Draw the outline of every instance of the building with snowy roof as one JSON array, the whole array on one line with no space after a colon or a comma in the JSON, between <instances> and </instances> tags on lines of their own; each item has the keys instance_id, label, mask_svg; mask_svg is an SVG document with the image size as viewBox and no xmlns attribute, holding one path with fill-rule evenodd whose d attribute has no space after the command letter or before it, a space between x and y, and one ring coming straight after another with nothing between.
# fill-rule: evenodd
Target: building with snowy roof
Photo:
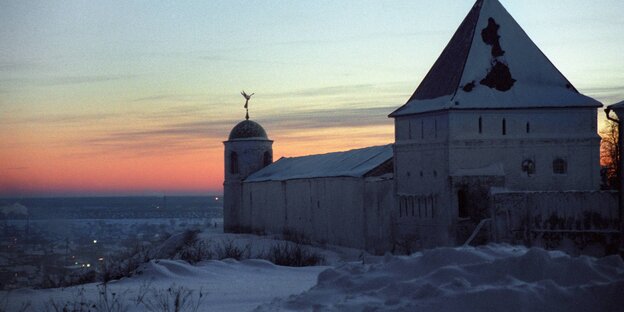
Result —
<instances>
[{"instance_id":1,"label":"building with snowy roof","mask_svg":"<svg viewBox=\"0 0 624 312\"><path fill-rule=\"evenodd\" d=\"M376 146L348 151L288 158L284 157L273 163L267 162L267 155L271 155L271 142L266 136L246 137L231 135L225 143L226 170L225 177L224 227L226 231L291 234L315 241L380 251L390 249L391 212L394 206L393 163L393 152L392 145Z\"/></svg>"},{"instance_id":2,"label":"building with snowy roof","mask_svg":"<svg viewBox=\"0 0 624 312\"><path fill-rule=\"evenodd\" d=\"M483 220L490 220L508 212L493 211L495 201L503 211L511 205L503 190L522 194L524 202L536 192L565 192L577 202L591 197L593 201L611 207L615 197L611 194L595 194L600 189L599 138L597 131L597 108L603 104L580 93L547 58L497 0L478 0L460 25L448 44L408 101L389 115L395 122L395 144L327 154L282 159L272 163L271 142L259 124L246 120L236 126L225 143L225 231L247 230L276 233L292 231L315 240L376 251L390 249L402 240L409 240L419 247L456 244L465 242ZM491 226L496 230L504 232L514 231L509 222L502 226ZM238 131L248 123L253 123L253 130ZM594 193L589 197L570 190ZM542 206L536 202L530 209Z\"/></svg>"}]
</instances>

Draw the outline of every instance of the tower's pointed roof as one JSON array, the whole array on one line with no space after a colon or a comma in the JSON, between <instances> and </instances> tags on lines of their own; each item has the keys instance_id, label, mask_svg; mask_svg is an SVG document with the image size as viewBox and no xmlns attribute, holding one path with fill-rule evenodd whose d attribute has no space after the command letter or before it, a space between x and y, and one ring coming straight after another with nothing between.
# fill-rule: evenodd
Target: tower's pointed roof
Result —
<instances>
[{"instance_id":1,"label":"tower's pointed roof","mask_svg":"<svg viewBox=\"0 0 624 312\"><path fill-rule=\"evenodd\" d=\"M392 113L391 117L448 109L509 108L552 107L598 107L602 105L597 101L579 93L533 42L513 18L497 0L478 0L474 5L426 76L406 104Z\"/></svg>"}]
</instances>

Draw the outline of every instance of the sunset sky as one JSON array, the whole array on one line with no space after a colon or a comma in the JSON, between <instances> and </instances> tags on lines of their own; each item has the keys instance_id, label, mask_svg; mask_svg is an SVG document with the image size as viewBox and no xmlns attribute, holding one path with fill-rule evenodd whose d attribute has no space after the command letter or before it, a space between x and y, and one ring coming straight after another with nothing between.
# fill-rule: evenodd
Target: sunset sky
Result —
<instances>
[{"instance_id":1,"label":"sunset sky","mask_svg":"<svg viewBox=\"0 0 624 312\"><path fill-rule=\"evenodd\" d=\"M72 1L0 1L0 196L215 194L222 192L223 172L223 143L232 127L245 117L240 90L257 93L250 103L250 118L262 124L274 142L274 158L320 153L393 142L393 125L387 115L407 100L427 72L473 4L473 0L409 1ZM500 1L556 66L582 92L608 105L624 99L624 0L593 1L571 0L553 1Z\"/></svg>"}]
</instances>

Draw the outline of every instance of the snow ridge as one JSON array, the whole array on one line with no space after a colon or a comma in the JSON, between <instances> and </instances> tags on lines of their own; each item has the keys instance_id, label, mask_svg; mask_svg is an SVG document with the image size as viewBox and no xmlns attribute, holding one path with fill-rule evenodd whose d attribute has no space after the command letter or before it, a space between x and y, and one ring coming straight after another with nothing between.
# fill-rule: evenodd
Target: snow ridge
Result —
<instances>
[{"instance_id":1,"label":"snow ridge","mask_svg":"<svg viewBox=\"0 0 624 312\"><path fill-rule=\"evenodd\" d=\"M438 248L406 256L386 256L382 263L348 263L342 266L324 271L319 275L317 285L305 293L259 307L258 311L314 309L333 311L361 311L366 310L401 311L568 311L616 311L624 305L624 299L619 293L624 287L624 263L618 255L599 259L584 256L572 257L562 252L531 248L491 245L478 248Z\"/></svg>"}]
</instances>

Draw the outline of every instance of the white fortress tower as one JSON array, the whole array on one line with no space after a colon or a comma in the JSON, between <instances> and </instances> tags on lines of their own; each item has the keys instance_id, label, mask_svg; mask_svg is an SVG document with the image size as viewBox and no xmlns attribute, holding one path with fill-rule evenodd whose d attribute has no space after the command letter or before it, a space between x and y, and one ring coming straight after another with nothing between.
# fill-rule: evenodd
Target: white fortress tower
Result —
<instances>
[{"instance_id":1,"label":"white fortress tower","mask_svg":"<svg viewBox=\"0 0 624 312\"><path fill-rule=\"evenodd\" d=\"M478 0L457 30L454 36L407 103L391 114L395 121L395 139L394 152L396 189L400 216L404 216L414 207L425 207L425 217L417 218L400 217L398 223L401 230L422 240L425 247L465 241L466 237L452 235L460 231L456 228L462 221L477 222L487 217L487 198L491 186L520 191L598 190L600 181L599 150L600 139L596 130L598 101L580 94L532 41L497 0Z\"/></svg>"}]
</instances>

